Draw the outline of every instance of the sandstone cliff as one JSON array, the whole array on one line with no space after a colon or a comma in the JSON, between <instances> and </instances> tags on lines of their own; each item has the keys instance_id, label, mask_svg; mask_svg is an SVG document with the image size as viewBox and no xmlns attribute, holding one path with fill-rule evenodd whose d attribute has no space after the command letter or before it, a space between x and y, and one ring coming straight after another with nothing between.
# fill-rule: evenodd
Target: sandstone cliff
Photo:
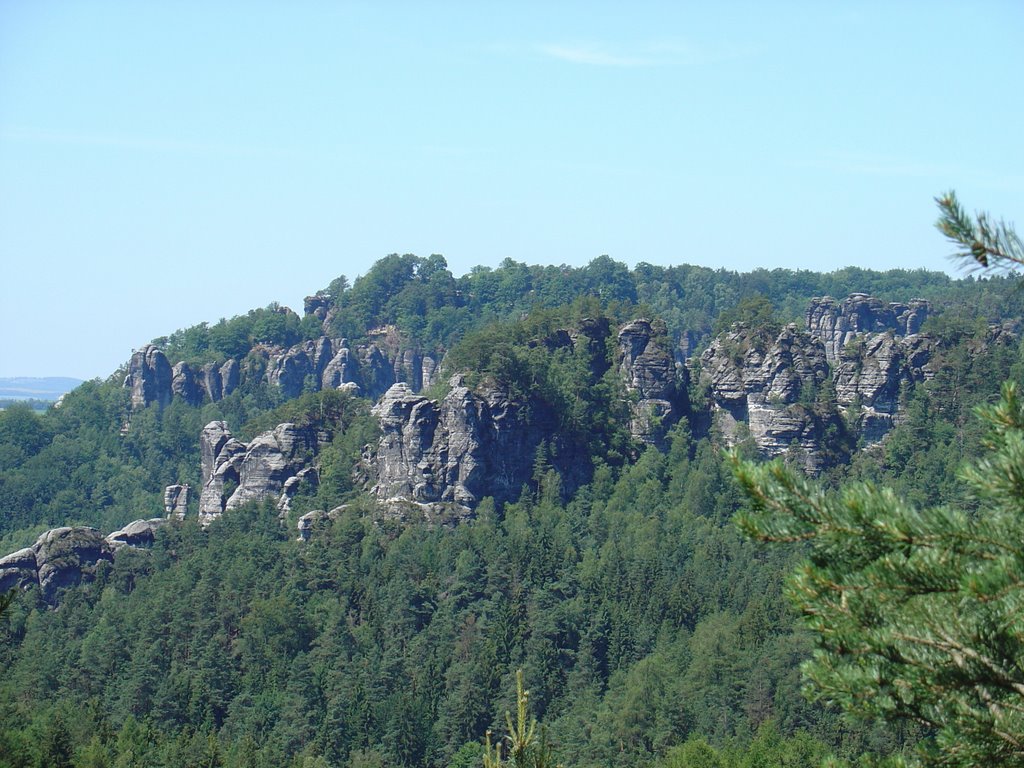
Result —
<instances>
[{"instance_id":1,"label":"sandstone cliff","mask_svg":"<svg viewBox=\"0 0 1024 768\"><path fill-rule=\"evenodd\" d=\"M318 477L312 462L320 446L328 439L326 435L308 427L301 428L289 423L282 424L244 444L232 436L225 422L213 421L204 428L200 438L201 464L203 484L199 504L200 521L207 524L227 510L234 509L249 502L275 498L281 511L287 511L291 497L304 485L315 486Z\"/></svg>"},{"instance_id":2,"label":"sandstone cliff","mask_svg":"<svg viewBox=\"0 0 1024 768\"><path fill-rule=\"evenodd\" d=\"M710 392L713 417L727 443L735 443L748 435L764 455L777 456L798 449L805 469L813 473L826 468L857 443L866 446L879 442L901 418L901 392L932 377L936 341L917 333L929 310L928 302L916 301L905 304L886 304L863 294L855 294L839 303L830 297L813 300L806 314L806 327L802 331L792 324L774 338L766 340L763 330L740 326L714 340L700 359L702 380Z\"/></svg>"}]
</instances>

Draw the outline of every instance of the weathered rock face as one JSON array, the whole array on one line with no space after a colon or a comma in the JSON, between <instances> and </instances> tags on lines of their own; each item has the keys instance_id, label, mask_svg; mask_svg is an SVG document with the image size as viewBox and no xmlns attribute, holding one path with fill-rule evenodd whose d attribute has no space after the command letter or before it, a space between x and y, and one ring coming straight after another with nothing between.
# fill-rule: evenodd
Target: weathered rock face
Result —
<instances>
[{"instance_id":1,"label":"weathered rock face","mask_svg":"<svg viewBox=\"0 0 1024 768\"><path fill-rule=\"evenodd\" d=\"M166 517L175 517L183 520L187 513L187 509L188 505L191 500L191 487L187 484L174 484L166 487L164 495L164 508Z\"/></svg>"},{"instance_id":2,"label":"weathered rock face","mask_svg":"<svg viewBox=\"0 0 1024 768\"><path fill-rule=\"evenodd\" d=\"M0 559L0 594L15 588L25 589L38 583L38 568L36 562L36 554L34 548L26 547Z\"/></svg>"},{"instance_id":3,"label":"weathered rock face","mask_svg":"<svg viewBox=\"0 0 1024 768\"><path fill-rule=\"evenodd\" d=\"M230 359L223 363L207 363L197 370L185 362L180 362L171 368L164 353L153 345L147 345L133 354L124 384L125 388L131 389L131 407L133 411L142 409L155 401L161 407L168 405L173 398L179 398L192 405L199 405L206 399L212 402L217 402L238 388L240 381L240 369L237 360Z\"/></svg>"},{"instance_id":4,"label":"weathered rock face","mask_svg":"<svg viewBox=\"0 0 1024 768\"><path fill-rule=\"evenodd\" d=\"M96 565L102 560L113 561L112 550L102 534L97 529L86 527L63 527L48 531L41 535L33 547L35 555L39 585L44 599L50 603L59 589L76 584L95 573Z\"/></svg>"},{"instance_id":5,"label":"weathered rock face","mask_svg":"<svg viewBox=\"0 0 1024 768\"><path fill-rule=\"evenodd\" d=\"M326 337L322 337L314 341L308 341L290 348L284 352L271 358L267 371L267 379L270 383L279 387L285 396L291 398L300 395L308 382L315 390L320 388L324 371L333 358L333 346L331 340Z\"/></svg>"},{"instance_id":6,"label":"weathered rock face","mask_svg":"<svg viewBox=\"0 0 1024 768\"><path fill-rule=\"evenodd\" d=\"M929 302L917 299L907 303L886 303L865 294L856 293L839 302L828 296L812 300L806 314L806 328L811 335L823 343L830 364L838 360L844 346L859 337L868 334L891 332L898 337L918 334L930 310Z\"/></svg>"},{"instance_id":7,"label":"weathered rock face","mask_svg":"<svg viewBox=\"0 0 1024 768\"><path fill-rule=\"evenodd\" d=\"M163 517L146 520L135 520L122 528L107 535L105 541L112 551L125 547L142 548L151 547L155 539L156 531L168 522Z\"/></svg>"},{"instance_id":8,"label":"weathered rock face","mask_svg":"<svg viewBox=\"0 0 1024 768\"><path fill-rule=\"evenodd\" d=\"M141 410L155 401L162 408L171 402L173 373L165 354L154 345L147 345L134 352L129 363L129 370L124 383L125 388L131 389L131 405L133 410Z\"/></svg>"},{"instance_id":9,"label":"weathered rock face","mask_svg":"<svg viewBox=\"0 0 1024 768\"><path fill-rule=\"evenodd\" d=\"M618 332L619 370L627 389L636 398L631 403L631 416L630 431L634 438L652 444L660 444L668 428L678 421L684 410L682 393L685 389L685 379L678 375L664 327L654 328L648 319L638 319L622 327Z\"/></svg>"},{"instance_id":10,"label":"weathered rock face","mask_svg":"<svg viewBox=\"0 0 1024 768\"><path fill-rule=\"evenodd\" d=\"M833 375L837 406L847 411L855 420L859 420L859 432L865 444L876 444L897 424L900 417L900 395L905 385L921 383L935 376L930 362L936 345L932 339L918 335L896 337L890 332L859 336L844 346L833 366Z\"/></svg>"},{"instance_id":11,"label":"weathered rock face","mask_svg":"<svg viewBox=\"0 0 1024 768\"><path fill-rule=\"evenodd\" d=\"M323 322L326 318L332 302L330 296L318 295L304 297L304 314L307 315L313 314L319 320Z\"/></svg>"},{"instance_id":12,"label":"weathered rock face","mask_svg":"<svg viewBox=\"0 0 1024 768\"><path fill-rule=\"evenodd\" d=\"M166 522L163 518L151 520L138 520L105 537L96 529L89 527L62 527L43 532L31 547L24 548L0 559L0 593L15 588L23 589L38 586L45 601L52 604L62 589L94 578L100 562L113 560L116 551L124 547L148 547L153 543L156 530Z\"/></svg>"},{"instance_id":13,"label":"weathered rock face","mask_svg":"<svg viewBox=\"0 0 1024 768\"><path fill-rule=\"evenodd\" d=\"M413 392L407 383L397 383L390 388L374 409L383 432L374 457L377 479L374 491L380 500L394 506L400 503L451 505L454 516L468 514L484 496L493 496L498 503L514 499L531 477L534 460L541 442L554 436L555 424L553 417L536 407L526 419L523 405L511 401L498 390L487 388L475 392L466 387L460 375L451 380L451 390L440 403Z\"/></svg>"},{"instance_id":14,"label":"weathered rock face","mask_svg":"<svg viewBox=\"0 0 1024 768\"><path fill-rule=\"evenodd\" d=\"M794 447L801 449L804 467L812 473L823 469L821 442L826 429L836 414L828 407L822 408L818 398L830 373L822 345L790 325L768 346L759 341L754 330L742 326L716 339L701 357L702 375L710 388L714 418L727 442L733 445L744 436L744 424L760 452L770 456L782 455Z\"/></svg>"},{"instance_id":15,"label":"weathered rock face","mask_svg":"<svg viewBox=\"0 0 1024 768\"><path fill-rule=\"evenodd\" d=\"M291 498L303 484L316 484L317 478L311 465L320 445L328 437L310 428L301 428L289 423L279 425L275 429L260 435L247 445L235 439L223 421L215 421L206 426L200 436L201 460L203 480L199 514L201 522L207 524L227 510L234 509L248 502L277 497L280 509L287 510Z\"/></svg>"},{"instance_id":16,"label":"weathered rock face","mask_svg":"<svg viewBox=\"0 0 1024 768\"><path fill-rule=\"evenodd\" d=\"M172 396L181 398L191 405L198 405L202 402L203 394L192 368L186 362L179 362L172 368L172 379L171 386Z\"/></svg>"},{"instance_id":17,"label":"weathered rock face","mask_svg":"<svg viewBox=\"0 0 1024 768\"><path fill-rule=\"evenodd\" d=\"M855 294L839 303L829 297L813 300L806 315L806 332L789 325L775 340L765 340L756 329L738 327L716 339L701 358L702 376L711 393L714 418L727 442L737 442L745 428L759 449L770 457L798 448L804 457L803 464L810 472L818 472L859 439L864 446L879 442L901 418L900 396L905 386L918 384L931 378L935 341L917 333L928 312L928 303L886 304L863 294Z\"/></svg>"}]
</instances>

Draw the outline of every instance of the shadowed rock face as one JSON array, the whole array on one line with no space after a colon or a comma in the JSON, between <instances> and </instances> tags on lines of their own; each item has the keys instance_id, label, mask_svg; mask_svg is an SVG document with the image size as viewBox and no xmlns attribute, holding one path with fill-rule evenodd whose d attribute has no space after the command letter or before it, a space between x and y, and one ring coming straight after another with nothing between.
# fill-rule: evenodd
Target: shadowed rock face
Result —
<instances>
[{"instance_id":1,"label":"shadowed rock face","mask_svg":"<svg viewBox=\"0 0 1024 768\"><path fill-rule=\"evenodd\" d=\"M62 589L93 579L100 562L113 560L115 551L123 547L146 547L153 543L156 530L167 521L161 519L136 521L105 537L96 529L89 527L61 527L47 531L40 535L34 544L0 559L0 593L16 588L25 589L38 585L43 600L53 605Z\"/></svg>"},{"instance_id":2,"label":"shadowed rock face","mask_svg":"<svg viewBox=\"0 0 1024 768\"><path fill-rule=\"evenodd\" d=\"M131 407L133 411L142 409L153 403L165 408L174 398L179 398L192 405L199 405L206 399L215 403L229 395L240 385L240 369L237 361L231 359L223 363L208 363L197 369L184 362L179 362L172 368L163 352L154 345L147 345L133 354L123 386L131 390Z\"/></svg>"},{"instance_id":3,"label":"shadowed rock face","mask_svg":"<svg viewBox=\"0 0 1024 768\"><path fill-rule=\"evenodd\" d=\"M35 550L31 547L26 547L0 559L0 594L15 588L27 588L32 585L38 584L38 570Z\"/></svg>"},{"instance_id":4,"label":"shadowed rock face","mask_svg":"<svg viewBox=\"0 0 1024 768\"><path fill-rule=\"evenodd\" d=\"M50 530L41 535L34 546L40 589L45 600L51 601L59 589L79 583L85 573L91 574L100 560L113 561L112 552L102 534L94 528L82 527L66 527Z\"/></svg>"},{"instance_id":5,"label":"shadowed rock face","mask_svg":"<svg viewBox=\"0 0 1024 768\"><path fill-rule=\"evenodd\" d=\"M282 424L244 444L234 438L223 421L214 421L206 426L200 436L201 462L203 481L199 513L200 519L205 525L226 511L250 502L276 497L281 509L287 509L290 499L303 483L316 484L318 478L311 464L320 446L328 437L310 428L301 428L289 423Z\"/></svg>"},{"instance_id":6,"label":"shadowed rock face","mask_svg":"<svg viewBox=\"0 0 1024 768\"><path fill-rule=\"evenodd\" d=\"M150 547L154 543L157 530L168 522L163 518L157 518L146 520L135 520L122 528L107 535L104 539L113 552L123 547L143 548Z\"/></svg>"},{"instance_id":7,"label":"shadowed rock face","mask_svg":"<svg viewBox=\"0 0 1024 768\"><path fill-rule=\"evenodd\" d=\"M501 392L488 387L475 392L466 387L461 376L454 376L448 394L439 402L414 393L406 383L397 383L390 388L373 410L380 422L382 434L375 455L377 482L374 491L381 501L392 504L402 501L420 504L440 503L454 505L468 513L486 495L502 503L517 497L523 485L529 482L538 446L554 432L554 419L535 410L528 421L524 416L522 406L511 401Z\"/></svg>"},{"instance_id":8,"label":"shadowed rock face","mask_svg":"<svg viewBox=\"0 0 1024 768\"><path fill-rule=\"evenodd\" d=\"M575 456L559 430L552 408L539 400L519 401L511 399L500 389L489 385L470 390L461 374L451 377L449 393L440 401L430 400L402 381L391 386L372 410L379 420L382 436L368 459L377 480L374 493L389 509L405 509L407 514L431 518L430 505L451 505L452 515L466 514L488 495L500 503L517 499L524 485L532 485L540 446L554 446L552 464L559 474L564 492L570 492L589 479L587 459ZM552 350L584 346L596 369L591 372L596 381L613 365L631 396L631 432L636 439L653 444L662 440L668 428L685 413L683 390L665 330L643 319L624 325L617 333L617 351L609 362L604 350L613 331L605 321L583 319L577 328L557 330L535 342Z\"/></svg>"},{"instance_id":9,"label":"shadowed rock face","mask_svg":"<svg viewBox=\"0 0 1024 768\"><path fill-rule=\"evenodd\" d=\"M923 300L913 300L907 303L886 303L865 294L857 293L839 302L828 296L811 300L806 315L806 330L823 344L830 365L839 359L845 346L856 339L865 335L890 332L895 336L909 336L919 333L923 323L930 311L930 304Z\"/></svg>"},{"instance_id":10,"label":"shadowed rock face","mask_svg":"<svg viewBox=\"0 0 1024 768\"><path fill-rule=\"evenodd\" d=\"M799 447L806 470L817 473L836 459L836 451L828 442L852 427L854 434L846 434L847 443L877 444L901 418L900 394L904 386L924 382L934 375L931 365L936 342L917 333L929 310L927 302L915 301L904 304L887 304L861 293L839 302L829 297L812 300L806 316L807 329L801 332L793 324L767 343L757 330L740 326L714 340L701 358L702 376L711 393L713 416L727 442L734 443L743 436L744 425L762 453L774 457Z\"/></svg>"},{"instance_id":11,"label":"shadowed rock face","mask_svg":"<svg viewBox=\"0 0 1024 768\"><path fill-rule=\"evenodd\" d=\"M620 374L628 392L635 397L630 404L631 412L630 431L633 438L651 444L660 444L669 428L679 420L684 412L685 373L678 375L664 326L656 329L648 319L638 319L622 327L618 333L618 365Z\"/></svg>"},{"instance_id":12,"label":"shadowed rock face","mask_svg":"<svg viewBox=\"0 0 1024 768\"><path fill-rule=\"evenodd\" d=\"M133 410L139 410L154 402L163 407L171 403L173 371L164 353L153 345L147 345L133 353L129 365L129 370L124 383L125 388L131 389L131 406Z\"/></svg>"},{"instance_id":13,"label":"shadowed rock face","mask_svg":"<svg viewBox=\"0 0 1024 768\"><path fill-rule=\"evenodd\" d=\"M188 506L191 500L191 487L187 484L177 484L165 487L164 502L165 515L169 518L173 516L179 519L183 519L187 513Z\"/></svg>"}]
</instances>

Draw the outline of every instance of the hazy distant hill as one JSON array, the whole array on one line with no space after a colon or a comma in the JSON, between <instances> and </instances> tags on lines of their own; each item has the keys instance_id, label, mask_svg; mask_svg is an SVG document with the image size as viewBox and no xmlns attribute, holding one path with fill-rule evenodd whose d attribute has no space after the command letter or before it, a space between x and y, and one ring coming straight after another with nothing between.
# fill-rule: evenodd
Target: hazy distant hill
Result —
<instances>
[{"instance_id":1,"label":"hazy distant hill","mask_svg":"<svg viewBox=\"0 0 1024 768\"><path fill-rule=\"evenodd\" d=\"M66 377L12 377L8 378L0 378L0 399L22 399L55 400L80 385L82 380Z\"/></svg>"}]
</instances>

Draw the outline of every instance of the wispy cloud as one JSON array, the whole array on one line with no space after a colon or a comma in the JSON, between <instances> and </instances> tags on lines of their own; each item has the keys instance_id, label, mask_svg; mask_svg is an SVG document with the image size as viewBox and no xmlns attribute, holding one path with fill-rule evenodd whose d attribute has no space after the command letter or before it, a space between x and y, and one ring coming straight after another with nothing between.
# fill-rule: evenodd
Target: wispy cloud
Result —
<instances>
[{"instance_id":1,"label":"wispy cloud","mask_svg":"<svg viewBox=\"0 0 1024 768\"><path fill-rule=\"evenodd\" d=\"M539 47L541 52L550 57L576 64L610 67L645 67L654 65L657 61L651 57L616 54L597 46L591 45L578 45L546 44Z\"/></svg>"},{"instance_id":2,"label":"wispy cloud","mask_svg":"<svg viewBox=\"0 0 1024 768\"><path fill-rule=\"evenodd\" d=\"M679 41L647 41L627 47L617 47L602 43L578 42L546 43L537 46L538 51L548 57L575 64L604 67L634 68L681 64L696 66L716 63L733 59L750 57L755 54L754 50L725 45L716 47L698 46Z\"/></svg>"}]
</instances>

